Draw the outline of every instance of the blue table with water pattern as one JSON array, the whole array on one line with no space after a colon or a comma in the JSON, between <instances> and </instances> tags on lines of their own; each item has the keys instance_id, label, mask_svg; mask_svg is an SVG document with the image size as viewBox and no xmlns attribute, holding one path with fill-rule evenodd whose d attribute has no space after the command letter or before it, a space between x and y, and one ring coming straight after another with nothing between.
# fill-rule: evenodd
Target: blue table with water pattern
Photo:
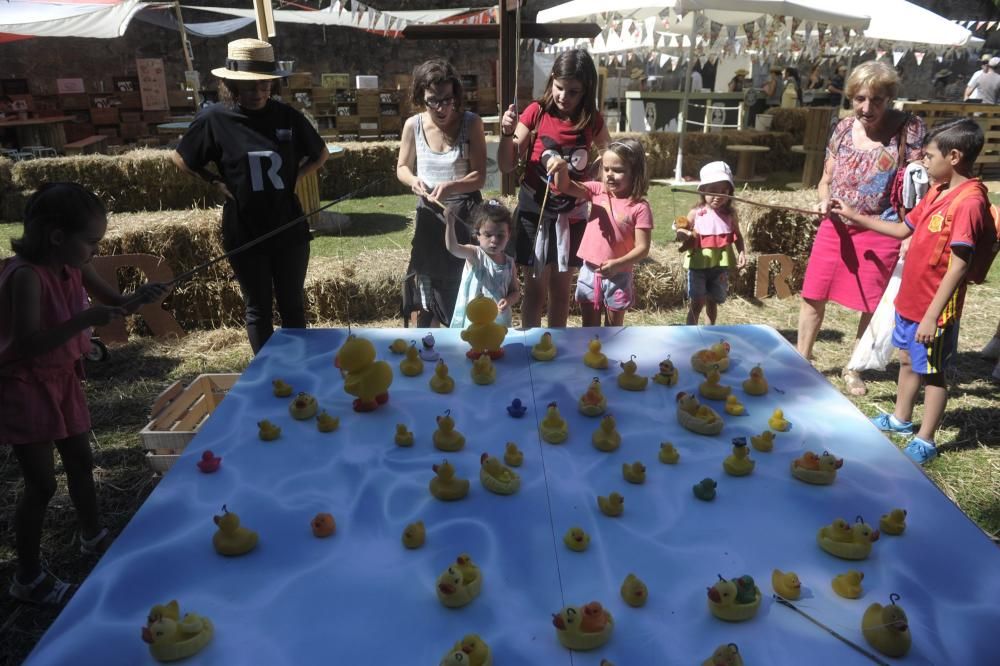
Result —
<instances>
[{"instance_id":1,"label":"blue table with water pattern","mask_svg":"<svg viewBox=\"0 0 1000 666\"><path fill-rule=\"evenodd\" d=\"M458 386L450 396L429 391L430 363L420 377L403 377L387 347L395 337L420 338L426 331L357 328L396 369L389 402L374 413L354 414L332 359L348 333L340 329L281 330L271 339L135 516L37 646L28 663L140 664L153 662L139 634L151 605L178 598L182 609L209 616L217 629L213 641L190 664L434 664L465 633L479 633L492 647L495 665L596 665L605 657L620 666L700 663L721 643L736 642L748 664L869 664L865 657L769 597L771 569L795 570L804 584L799 607L850 640L867 647L859 629L865 607L900 593L914 638L908 664L983 664L996 654L992 632L1000 623L1000 553L973 523L770 327L730 327L638 327L552 331L560 355L550 363L535 362L528 352L544 331L510 332L495 385L474 385L457 331L436 330L437 346ZM691 354L724 338L732 345L732 365L723 377L748 409L746 417L726 416L722 435L707 438L682 429L675 416L677 392L695 392L703 378L689 367ZM910 512L904 536L881 536L869 560L839 561L816 547L816 531L838 517L871 522L897 505ZM611 642L592 653L569 653L556 640L551 613L594 600L604 603L617 622ZM718 576L753 575L766 597L755 619L738 625L717 621L706 610L706 590ZM794 425L777 437L773 453L752 452L757 468L750 477L728 477L721 468L732 438L760 433L777 406ZM436 577L461 553L469 553L484 573L483 594L463 609L445 609L435 598ZM478 482L481 452L501 455L506 442L515 441L525 453L520 493L507 497L490 494ZM575 403L597 375L624 441L616 453L600 453L589 442L600 420L581 415ZM317 397L321 406L342 420L338 431L321 435L312 422L295 422L270 387L276 376ZM261 536L258 549L232 560L215 554L210 541L223 503ZM809 486L791 478L788 465L806 450L829 450L846 461L834 486ZM652 383L639 394L618 389L616 362L635 355L641 374L652 375L668 354L681 370L680 384L669 388ZM427 493L433 465L447 458L473 487L467 500L440 503ZM448 409L468 441L463 452L446 454L432 447L435 417ZM537 423L554 400L569 423L570 440L558 446L539 441ZM864 598L853 601L836 596L829 582L848 568L864 572ZM629 572L647 582L650 600L643 609L626 606L618 589ZM745 396L740 384L759 362L775 390L762 397ZM583 366L582 355L597 332L613 367L599 372ZM339 529L332 539L314 539L308 521L321 510L334 514ZM625 514L614 520L599 513L595 497L615 491L625 496ZM420 519L427 526L427 544L412 552L399 541L406 524ZM586 553L569 552L561 539L570 526L582 526L593 538ZM707 504L694 499L691 486L708 475L719 481L717 500ZM223 457L222 469L212 476L199 473L194 465L206 448ZM621 463L639 460L648 468L645 485L625 483ZM258 440L256 422L264 417L282 426L282 438L269 444ZM679 465L661 465L656 458L662 441L672 441L682 453ZM392 442L397 422L415 432L416 446L402 449ZM525 418L511 419L504 408L516 396L529 406Z\"/></svg>"}]
</instances>

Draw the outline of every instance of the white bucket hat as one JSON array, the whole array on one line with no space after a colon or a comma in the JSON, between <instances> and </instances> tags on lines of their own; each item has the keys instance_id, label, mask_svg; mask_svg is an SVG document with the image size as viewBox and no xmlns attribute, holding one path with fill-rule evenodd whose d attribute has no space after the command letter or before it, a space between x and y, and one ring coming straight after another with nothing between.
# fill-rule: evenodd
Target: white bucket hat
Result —
<instances>
[{"instance_id":1,"label":"white bucket hat","mask_svg":"<svg viewBox=\"0 0 1000 666\"><path fill-rule=\"evenodd\" d=\"M234 80L268 80L282 78L289 76L289 72L277 69L272 46L268 43L257 39L246 38L233 41L228 43L226 66L212 70L213 75L220 78Z\"/></svg>"},{"instance_id":2,"label":"white bucket hat","mask_svg":"<svg viewBox=\"0 0 1000 666\"><path fill-rule=\"evenodd\" d=\"M700 171L699 178L701 185L706 185L719 182L727 182L731 186L735 186L731 169L727 163L723 161L715 161L707 164L702 167Z\"/></svg>"}]
</instances>

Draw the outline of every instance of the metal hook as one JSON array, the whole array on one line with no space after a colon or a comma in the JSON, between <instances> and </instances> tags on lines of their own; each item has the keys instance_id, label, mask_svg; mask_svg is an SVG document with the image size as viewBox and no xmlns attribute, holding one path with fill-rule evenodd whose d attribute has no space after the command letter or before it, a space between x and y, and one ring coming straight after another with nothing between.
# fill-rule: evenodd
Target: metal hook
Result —
<instances>
[{"instance_id":1,"label":"metal hook","mask_svg":"<svg viewBox=\"0 0 1000 666\"><path fill-rule=\"evenodd\" d=\"M890 593L889 597L890 601L893 605L901 598L899 594L895 593Z\"/></svg>"}]
</instances>

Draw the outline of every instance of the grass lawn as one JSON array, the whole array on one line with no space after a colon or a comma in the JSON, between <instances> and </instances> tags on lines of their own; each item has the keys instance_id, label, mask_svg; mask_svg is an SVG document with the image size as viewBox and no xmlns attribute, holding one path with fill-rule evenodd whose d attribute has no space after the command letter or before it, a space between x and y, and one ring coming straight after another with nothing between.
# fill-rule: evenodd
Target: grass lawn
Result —
<instances>
[{"instance_id":1,"label":"grass lawn","mask_svg":"<svg viewBox=\"0 0 1000 666\"><path fill-rule=\"evenodd\" d=\"M121 531L154 487L137 434L147 421L149 405L166 386L177 379L187 382L204 372L241 372L251 360L250 350L241 328L194 332L178 342L163 343L147 338L133 338L125 345L113 348L108 362L88 365L87 393L94 425L95 476L104 519L114 533ZM987 284L970 289L962 322L959 357L951 381L950 403L938 438L943 454L925 468L930 479L992 538L1000 535L1000 407L997 386L988 379L992 366L976 353L992 335L1000 312L1000 263L996 264ZM335 257L375 247L407 247L412 230L413 200L412 195L346 201L334 209L354 216L354 224L344 235L316 239L313 254ZM67 580L80 582L96 562L79 556L73 542L76 529L64 478L60 477L60 486L48 513L43 542L44 563ZM0 591L0 664L19 664L58 613L54 611L23 607ZM831 306L815 350L817 368L841 389L839 370L848 359L858 316L837 306ZM22 487L19 471L9 446L0 448L0 583L4 592L14 570L13 510ZM721 307L719 324L768 323L794 342L799 303L798 298L755 302L733 299ZM894 362L885 372L867 374L869 395L851 400L866 416L893 408L897 367ZM659 223L654 242L670 241L670 219L687 211L691 197L671 194L668 186L654 185L649 196ZM629 313L628 325L683 324L685 315L683 308L665 311ZM20 235L20 225L0 225L0 255L9 248L8 237ZM366 322L365 326L396 326L394 321Z\"/></svg>"}]
</instances>

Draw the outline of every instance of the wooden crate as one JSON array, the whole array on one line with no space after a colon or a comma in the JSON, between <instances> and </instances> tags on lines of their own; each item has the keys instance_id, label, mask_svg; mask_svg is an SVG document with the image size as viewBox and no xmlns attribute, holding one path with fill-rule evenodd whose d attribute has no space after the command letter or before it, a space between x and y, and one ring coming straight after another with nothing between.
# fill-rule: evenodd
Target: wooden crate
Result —
<instances>
[{"instance_id":1,"label":"wooden crate","mask_svg":"<svg viewBox=\"0 0 1000 666\"><path fill-rule=\"evenodd\" d=\"M154 472L163 473L170 469L182 451L239 378L239 374L205 374L197 377L186 388L178 381L163 391L154 402L151 411L151 420L140 432L140 438L145 449L147 461Z\"/></svg>"}]
</instances>

